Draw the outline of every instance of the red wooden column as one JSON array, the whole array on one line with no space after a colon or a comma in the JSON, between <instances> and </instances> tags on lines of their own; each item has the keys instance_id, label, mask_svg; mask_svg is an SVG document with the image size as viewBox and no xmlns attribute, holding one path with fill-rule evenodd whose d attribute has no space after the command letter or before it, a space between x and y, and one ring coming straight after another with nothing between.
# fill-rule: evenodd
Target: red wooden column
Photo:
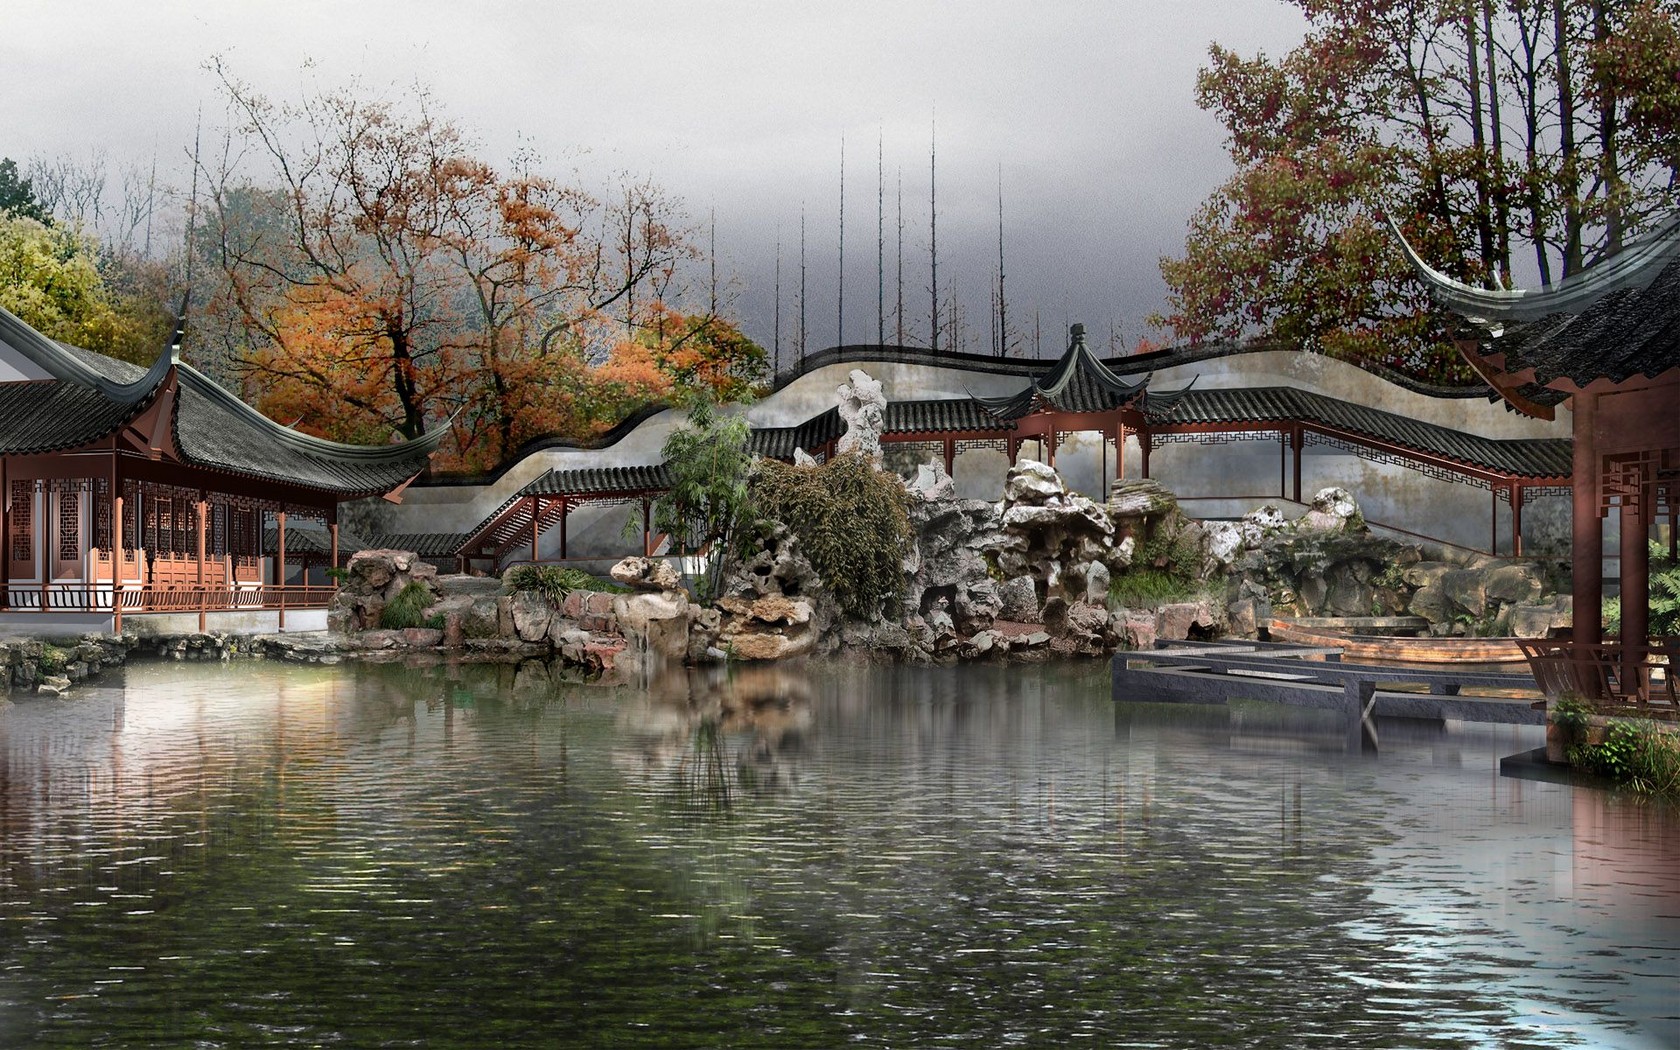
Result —
<instances>
[{"instance_id":1,"label":"red wooden column","mask_svg":"<svg viewBox=\"0 0 1680 1050\"><path fill-rule=\"evenodd\" d=\"M1498 556L1498 541L1499 535L1498 530L1497 513L1500 493L1498 486L1490 484L1490 501L1491 505L1490 518L1490 542L1489 553Z\"/></svg>"},{"instance_id":2,"label":"red wooden column","mask_svg":"<svg viewBox=\"0 0 1680 1050\"><path fill-rule=\"evenodd\" d=\"M1116 473L1116 479L1122 479L1126 477L1124 445L1128 435L1128 429L1124 422L1120 422L1116 428L1116 448L1117 452Z\"/></svg>"},{"instance_id":3,"label":"red wooden column","mask_svg":"<svg viewBox=\"0 0 1680 1050\"><path fill-rule=\"evenodd\" d=\"M113 634L120 634L122 629L123 597L122 562L122 525L124 510L124 499L119 493L113 500L112 524L113 586Z\"/></svg>"},{"instance_id":4,"label":"red wooden column","mask_svg":"<svg viewBox=\"0 0 1680 1050\"><path fill-rule=\"evenodd\" d=\"M1302 466L1303 432L1301 427L1297 424L1292 428L1290 436L1290 443L1293 454L1292 469L1292 500L1296 503L1302 502Z\"/></svg>"},{"instance_id":5,"label":"red wooden column","mask_svg":"<svg viewBox=\"0 0 1680 1050\"><path fill-rule=\"evenodd\" d=\"M1621 680L1624 694L1640 686L1645 647L1649 642L1649 551L1647 542L1650 499L1653 487L1648 477L1637 495L1625 496L1620 511L1620 587L1622 662Z\"/></svg>"},{"instance_id":6,"label":"red wooden column","mask_svg":"<svg viewBox=\"0 0 1680 1050\"><path fill-rule=\"evenodd\" d=\"M1572 396L1573 435L1572 494L1572 637L1577 642L1602 642L1603 528L1600 512L1600 481L1594 431L1597 398L1594 394L1582 392Z\"/></svg>"},{"instance_id":7,"label":"red wooden column","mask_svg":"<svg viewBox=\"0 0 1680 1050\"><path fill-rule=\"evenodd\" d=\"M1522 536L1522 511L1525 489L1514 480L1510 484L1509 490L1512 513L1511 531L1512 541L1512 557L1521 557L1523 553Z\"/></svg>"},{"instance_id":8,"label":"red wooden column","mask_svg":"<svg viewBox=\"0 0 1680 1050\"><path fill-rule=\"evenodd\" d=\"M335 519L329 526L331 567L335 570L339 568L339 527ZM334 583L335 589L338 581L334 575Z\"/></svg>"},{"instance_id":9,"label":"red wooden column","mask_svg":"<svg viewBox=\"0 0 1680 1050\"><path fill-rule=\"evenodd\" d=\"M11 502L10 481L8 474L8 465L5 457L0 457L0 609L9 608L11 521L10 506Z\"/></svg>"},{"instance_id":10,"label":"red wooden column","mask_svg":"<svg viewBox=\"0 0 1680 1050\"><path fill-rule=\"evenodd\" d=\"M944 439L943 446L944 468L947 475L949 476L953 475L954 468L955 448L955 440L948 436Z\"/></svg>"},{"instance_id":11,"label":"red wooden column","mask_svg":"<svg viewBox=\"0 0 1680 1050\"><path fill-rule=\"evenodd\" d=\"M208 505L201 491L201 498L195 503L196 521L197 559L196 577L198 596L198 629L201 634L206 630L205 561L206 555L206 521Z\"/></svg>"},{"instance_id":12,"label":"red wooden column","mask_svg":"<svg viewBox=\"0 0 1680 1050\"><path fill-rule=\"evenodd\" d=\"M642 536L643 556L648 557L652 556L651 543L650 501L644 496L641 501L642 511Z\"/></svg>"},{"instance_id":13,"label":"red wooden column","mask_svg":"<svg viewBox=\"0 0 1680 1050\"><path fill-rule=\"evenodd\" d=\"M543 508L542 496L530 496L532 517L530 538L531 548L531 562L536 563L539 559L540 521Z\"/></svg>"},{"instance_id":14,"label":"red wooden column","mask_svg":"<svg viewBox=\"0 0 1680 1050\"><path fill-rule=\"evenodd\" d=\"M563 561L567 559L567 521L571 507L569 501L563 497L561 502L559 559Z\"/></svg>"},{"instance_id":15,"label":"red wooden column","mask_svg":"<svg viewBox=\"0 0 1680 1050\"><path fill-rule=\"evenodd\" d=\"M1146 480L1150 478L1150 457L1152 449L1151 434L1147 428L1139 428L1138 435L1140 446L1141 460L1140 469L1142 478Z\"/></svg>"},{"instance_id":16,"label":"red wooden column","mask_svg":"<svg viewBox=\"0 0 1680 1050\"><path fill-rule=\"evenodd\" d=\"M277 629L283 630L285 623L285 590L286 564L286 513L282 510L276 514L278 539L277 546L277 556L275 566L275 577L278 602Z\"/></svg>"}]
</instances>

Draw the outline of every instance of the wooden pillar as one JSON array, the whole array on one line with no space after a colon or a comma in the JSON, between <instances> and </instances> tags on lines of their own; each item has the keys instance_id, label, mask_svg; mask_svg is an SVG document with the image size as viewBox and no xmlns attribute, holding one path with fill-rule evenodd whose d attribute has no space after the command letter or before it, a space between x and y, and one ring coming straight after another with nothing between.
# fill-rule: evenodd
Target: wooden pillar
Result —
<instances>
[{"instance_id":1,"label":"wooden pillar","mask_svg":"<svg viewBox=\"0 0 1680 1050\"><path fill-rule=\"evenodd\" d=\"M11 517L10 508L11 500L10 483L7 458L0 456L0 609L9 608L9 596L11 549Z\"/></svg>"},{"instance_id":2,"label":"wooden pillar","mask_svg":"<svg viewBox=\"0 0 1680 1050\"><path fill-rule=\"evenodd\" d=\"M945 471L948 476L953 476L955 452L955 443L952 437L947 436L944 440L943 454L944 456L944 467Z\"/></svg>"},{"instance_id":3,"label":"wooden pillar","mask_svg":"<svg viewBox=\"0 0 1680 1050\"><path fill-rule=\"evenodd\" d=\"M1117 425L1116 432L1116 448L1117 452L1116 471L1116 479L1124 479L1126 475L1124 448L1129 428L1122 422Z\"/></svg>"},{"instance_id":4,"label":"wooden pillar","mask_svg":"<svg viewBox=\"0 0 1680 1050\"><path fill-rule=\"evenodd\" d=\"M331 567L335 570L339 568L339 527L335 519L329 526ZM334 576L334 586L336 587L338 581Z\"/></svg>"},{"instance_id":5,"label":"wooden pillar","mask_svg":"<svg viewBox=\"0 0 1680 1050\"><path fill-rule=\"evenodd\" d=\"M54 573L56 545L57 518L56 509L53 504L54 496L52 485L50 481L41 484L41 510L40 527L37 531L40 579L40 609L44 614L49 608L49 586ZM33 513L34 503L32 498L30 507Z\"/></svg>"},{"instance_id":6,"label":"wooden pillar","mask_svg":"<svg viewBox=\"0 0 1680 1050\"><path fill-rule=\"evenodd\" d=\"M1011 436L1006 439L1007 447L1008 463L1010 467L1015 466L1017 461L1020 442L1020 438Z\"/></svg>"},{"instance_id":7,"label":"wooden pillar","mask_svg":"<svg viewBox=\"0 0 1680 1050\"><path fill-rule=\"evenodd\" d=\"M567 559L567 523L571 507L568 499L562 498L561 502L560 521L559 558L563 561Z\"/></svg>"},{"instance_id":8,"label":"wooden pillar","mask_svg":"<svg viewBox=\"0 0 1680 1050\"><path fill-rule=\"evenodd\" d=\"M1622 680L1624 694L1641 685L1641 674L1645 647L1649 641L1649 590L1648 509L1652 485L1646 484L1638 495L1625 498L1620 510L1620 587L1622 662Z\"/></svg>"},{"instance_id":9,"label":"wooden pillar","mask_svg":"<svg viewBox=\"0 0 1680 1050\"><path fill-rule=\"evenodd\" d=\"M1680 507L1672 503L1669 515L1669 547L1668 558L1671 563L1680 562ZM1675 500L1675 496L1671 495L1671 501Z\"/></svg>"},{"instance_id":10,"label":"wooden pillar","mask_svg":"<svg viewBox=\"0 0 1680 1050\"><path fill-rule=\"evenodd\" d=\"M1141 477L1146 480L1150 478L1150 459L1152 448L1152 437L1150 431L1146 428L1140 428L1138 432L1140 447L1140 469Z\"/></svg>"},{"instance_id":11,"label":"wooden pillar","mask_svg":"<svg viewBox=\"0 0 1680 1050\"><path fill-rule=\"evenodd\" d=\"M1499 488L1494 484L1490 483L1490 542L1489 553L1498 556L1498 520Z\"/></svg>"},{"instance_id":12,"label":"wooden pillar","mask_svg":"<svg viewBox=\"0 0 1680 1050\"><path fill-rule=\"evenodd\" d=\"M651 543L651 534L650 501L644 496L641 501L642 515L643 556L648 558L652 556Z\"/></svg>"},{"instance_id":13,"label":"wooden pillar","mask_svg":"<svg viewBox=\"0 0 1680 1050\"><path fill-rule=\"evenodd\" d=\"M286 567L286 513L281 511L277 513L277 556L275 570L278 600L277 629L284 630L285 623L285 589Z\"/></svg>"},{"instance_id":14,"label":"wooden pillar","mask_svg":"<svg viewBox=\"0 0 1680 1050\"><path fill-rule=\"evenodd\" d=\"M1302 454L1304 442L1304 435L1301 427L1297 425L1291 430L1290 443L1292 451L1292 474L1291 497L1293 501L1298 504L1302 502Z\"/></svg>"},{"instance_id":15,"label":"wooden pillar","mask_svg":"<svg viewBox=\"0 0 1680 1050\"><path fill-rule=\"evenodd\" d=\"M122 600L123 596L122 577L122 522L124 511L124 501L120 493L121 489L114 488L113 507L111 518L112 522L112 546L113 634L121 635L122 626ZM0 604L3 604L3 595L0 595Z\"/></svg>"},{"instance_id":16,"label":"wooden pillar","mask_svg":"<svg viewBox=\"0 0 1680 1050\"><path fill-rule=\"evenodd\" d=\"M1525 489L1517 484L1514 480L1510 485L1509 491L1512 510L1511 534L1512 540L1512 557L1521 557L1523 553L1522 534L1522 510Z\"/></svg>"},{"instance_id":17,"label":"wooden pillar","mask_svg":"<svg viewBox=\"0 0 1680 1050\"><path fill-rule=\"evenodd\" d=\"M1603 523L1600 511L1600 485L1594 430L1597 395L1583 392L1572 396L1573 438L1572 491L1572 638L1578 642L1596 643L1602 641L1602 615Z\"/></svg>"},{"instance_id":18,"label":"wooden pillar","mask_svg":"<svg viewBox=\"0 0 1680 1050\"><path fill-rule=\"evenodd\" d=\"M1106 502L1108 498L1108 490L1109 482L1107 466L1107 446L1108 434L1104 432L1099 435L1101 451L1101 471L1099 480L1100 484L1101 499Z\"/></svg>"},{"instance_id":19,"label":"wooden pillar","mask_svg":"<svg viewBox=\"0 0 1680 1050\"><path fill-rule=\"evenodd\" d=\"M540 522L543 505L541 496L530 496L532 517L530 538L531 548L531 563L539 562Z\"/></svg>"},{"instance_id":20,"label":"wooden pillar","mask_svg":"<svg viewBox=\"0 0 1680 1050\"><path fill-rule=\"evenodd\" d=\"M1045 457L1046 465L1054 469L1057 446L1057 429L1052 425L1048 427L1046 437L1041 438L1045 451Z\"/></svg>"},{"instance_id":21,"label":"wooden pillar","mask_svg":"<svg viewBox=\"0 0 1680 1050\"><path fill-rule=\"evenodd\" d=\"M205 561L206 555L206 520L208 505L201 492L201 498L195 503L197 554L196 581L198 604L198 629L201 634L206 630Z\"/></svg>"}]
</instances>

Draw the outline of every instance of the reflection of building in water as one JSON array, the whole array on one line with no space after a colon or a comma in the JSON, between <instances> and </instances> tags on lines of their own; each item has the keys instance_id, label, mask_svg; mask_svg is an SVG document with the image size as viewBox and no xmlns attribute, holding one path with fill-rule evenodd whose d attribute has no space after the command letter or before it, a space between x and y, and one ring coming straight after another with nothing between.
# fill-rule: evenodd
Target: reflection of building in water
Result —
<instances>
[{"instance_id":1,"label":"reflection of building in water","mask_svg":"<svg viewBox=\"0 0 1680 1050\"><path fill-rule=\"evenodd\" d=\"M1680 899L1680 815L1661 805L1642 804L1628 799L1606 800L1600 792L1576 788L1572 800L1574 898L1580 903L1624 906L1641 899L1671 914ZM1670 918L1676 927L1680 927L1680 918Z\"/></svg>"}]
</instances>

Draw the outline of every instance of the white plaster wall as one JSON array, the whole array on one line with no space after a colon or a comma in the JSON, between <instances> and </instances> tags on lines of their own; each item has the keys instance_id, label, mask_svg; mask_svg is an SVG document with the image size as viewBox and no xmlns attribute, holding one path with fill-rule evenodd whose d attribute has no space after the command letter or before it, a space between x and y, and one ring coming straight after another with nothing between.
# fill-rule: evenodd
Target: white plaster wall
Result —
<instances>
[{"instance_id":1,"label":"white plaster wall","mask_svg":"<svg viewBox=\"0 0 1680 1050\"><path fill-rule=\"evenodd\" d=\"M50 374L3 339L0 339L0 383L46 379L51 378Z\"/></svg>"},{"instance_id":2,"label":"white plaster wall","mask_svg":"<svg viewBox=\"0 0 1680 1050\"><path fill-rule=\"evenodd\" d=\"M1553 422L1528 419L1484 398L1434 398L1412 392L1343 362L1314 355L1269 350L1164 369L1153 374L1152 387L1170 390L1196 379L1198 389L1288 385L1491 438L1568 437L1570 425L1567 409ZM657 464L667 434L682 421L682 412L668 411L652 417L608 449L592 450L554 448L533 453L489 486L412 486L400 506L366 503L354 519L360 528L396 532L469 532L522 487L549 470ZM1360 497L1370 519L1482 548L1489 541L1489 493L1463 485L1439 482L1409 468L1379 464L1321 447L1308 447L1303 462L1303 497L1330 483L1344 486ZM1027 377L971 372L954 368L861 360L824 365L742 411L757 426L794 426L835 405L837 390L857 367L881 381L889 401L1008 394L1024 387ZM1151 475L1184 495L1271 498L1287 490L1287 477L1280 478L1278 443L1271 438L1212 446L1173 444L1156 447L1151 456ZM1099 437L1093 433L1066 435L1057 451L1056 463L1073 488L1096 496L1118 471L1111 447L1105 469ZM1002 453L978 449L959 453L954 469L959 496L998 499L1007 463ZM626 549L610 526L594 527L579 511L570 525L568 554L610 553ZM937 453L891 452L890 465L911 474L917 461L938 462ZM1126 442L1125 474L1137 477L1142 460L1134 437ZM558 530L544 537L545 557L558 552ZM1020 455L1042 459L1038 446L1028 441ZM1525 534L1532 510L1525 508Z\"/></svg>"}]
</instances>

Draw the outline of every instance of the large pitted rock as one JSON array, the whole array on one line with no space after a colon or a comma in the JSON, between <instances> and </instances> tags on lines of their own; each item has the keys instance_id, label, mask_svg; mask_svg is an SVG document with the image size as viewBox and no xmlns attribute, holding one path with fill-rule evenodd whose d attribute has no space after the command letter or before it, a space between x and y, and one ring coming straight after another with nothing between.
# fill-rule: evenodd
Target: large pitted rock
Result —
<instances>
[{"instance_id":1,"label":"large pitted rock","mask_svg":"<svg viewBox=\"0 0 1680 1050\"><path fill-rule=\"evenodd\" d=\"M1163 516L1177 510L1176 496L1157 481L1150 479L1134 479L1120 478L1112 483L1106 508L1108 514L1117 524L1129 520L1139 521Z\"/></svg>"},{"instance_id":2,"label":"large pitted rock","mask_svg":"<svg viewBox=\"0 0 1680 1050\"><path fill-rule=\"evenodd\" d=\"M439 575L435 566L423 561L412 552L389 549L375 549L356 552L346 565L346 574L329 607L329 629L341 633L354 633L377 628L383 608L411 583L419 582L435 595L439 593L436 581Z\"/></svg>"},{"instance_id":3,"label":"large pitted rock","mask_svg":"<svg viewBox=\"0 0 1680 1050\"><path fill-rule=\"evenodd\" d=\"M910 493L923 501L934 501L948 499L954 496L954 481L941 464L922 463L918 466L916 477L907 483L907 488Z\"/></svg>"},{"instance_id":4,"label":"large pitted rock","mask_svg":"<svg viewBox=\"0 0 1680 1050\"><path fill-rule=\"evenodd\" d=\"M682 589L681 577L675 568L667 561L641 557L627 557L614 565L610 571L612 578L619 583L636 590L660 592L674 592Z\"/></svg>"},{"instance_id":5,"label":"large pitted rock","mask_svg":"<svg viewBox=\"0 0 1680 1050\"><path fill-rule=\"evenodd\" d=\"M735 659L747 661L775 660L805 654L815 646L819 636L812 628L813 609L810 601L771 594L751 601L733 597L721 598L717 604L723 616L716 642Z\"/></svg>"},{"instance_id":6,"label":"large pitted rock","mask_svg":"<svg viewBox=\"0 0 1680 1050\"><path fill-rule=\"evenodd\" d=\"M902 564L907 579L903 594L905 614L928 617L937 607L951 618L958 633L969 634L985 629L998 614L1003 603L982 552L996 547L1001 538L996 504L981 501L948 498L910 504L909 516L913 537Z\"/></svg>"},{"instance_id":7,"label":"large pitted rock","mask_svg":"<svg viewBox=\"0 0 1680 1050\"><path fill-rule=\"evenodd\" d=\"M522 642L538 642L547 638L557 611L545 596L533 591L517 591L509 598L508 607L512 622L513 632Z\"/></svg>"},{"instance_id":8,"label":"large pitted rock","mask_svg":"<svg viewBox=\"0 0 1680 1050\"><path fill-rule=\"evenodd\" d=\"M1022 460L1009 470L1005 484L1004 501L1006 505L1013 504L1039 505L1066 496L1067 490L1062 478L1051 466L1031 460Z\"/></svg>"},{"instance_id":9,"label":"large pitted rock","mask_svg":"<svg viewBox=\"0 0 1680 1050\"><path fill-rule=\"evenodd\" d=\"M1044 465L1027 459L1009 470L1001 518L1003 535L996 554L997 568L1007 577L1030 576L1047 597L1058 596L1079 601L1085 597L1084 575L1071 576L1072 587L1062 581L1068 567L1097 561L1119 566L1128 563L1131 549L1115 543L1115 526L1105 508L1079 494L1068 492L1058 473Z\"/></svg>"},{"instance_id":10,"label":"large pitted rock","mask_svg":"<svg viewBox=\"0 0 1680 1050\"><path fill-rule=\"evenodd\" d=\"M1225 620L1222 610L1207 601L1165 604L1157 611L1156 632L1158 639L1181 640L1197 637L1211 637L1220 632Z\"/></svg>"},{"instance_id":11,"label":"large pitted rock","mask_svg":"<svg viewBox=\"0 0 1680 1050\"><path fill-rule=\"evenodd\" d=\"M663 659L681 661L687 658L689 649L689 630L696 610L684 594L673 592L643 593L614 596L612 606L619 630L634 649Z\"/></svg>"},{"instance_id":12,"label":"large pitted rock","mask_svg":"<svg viewBox=\"0 0 1680 1050\"><path fill-rule=\"evenodd\" d=\"M1364 519L1356 500L1346 489L1332 486L1321 489L1314 496L1308 510L1294 525L1297 530L1305 532L1332 533L1360 532L1365 530Z\"/></svg>"},{"instance_id":13,"label":"large pitted rock","mask_svg":"<svg viewBox=\"0 0 1680 1050\"><path fill-rule=\"evenodd\" d=\"M997 588L1001 603L1000 616L1010 621L1024 623L1041 623L1041 611L1035 583L1031 576L1022 575L1007 580Z\"/></svg>"},{"instance_id":14,"label":"large pitted rock","mask_svg":"<svg viewBox=\"0 0 1680 1050\"><path fill-rule=\"evenodd\" d=\"M860 369L853 369L849 374L849 382L837 388L839 417L847 424L847 431L838 439L837 450L841 453L857 451L879 462L881 455L880 437L884 428L887 402L881 383Z\"/></svg>"}]
</instances>

